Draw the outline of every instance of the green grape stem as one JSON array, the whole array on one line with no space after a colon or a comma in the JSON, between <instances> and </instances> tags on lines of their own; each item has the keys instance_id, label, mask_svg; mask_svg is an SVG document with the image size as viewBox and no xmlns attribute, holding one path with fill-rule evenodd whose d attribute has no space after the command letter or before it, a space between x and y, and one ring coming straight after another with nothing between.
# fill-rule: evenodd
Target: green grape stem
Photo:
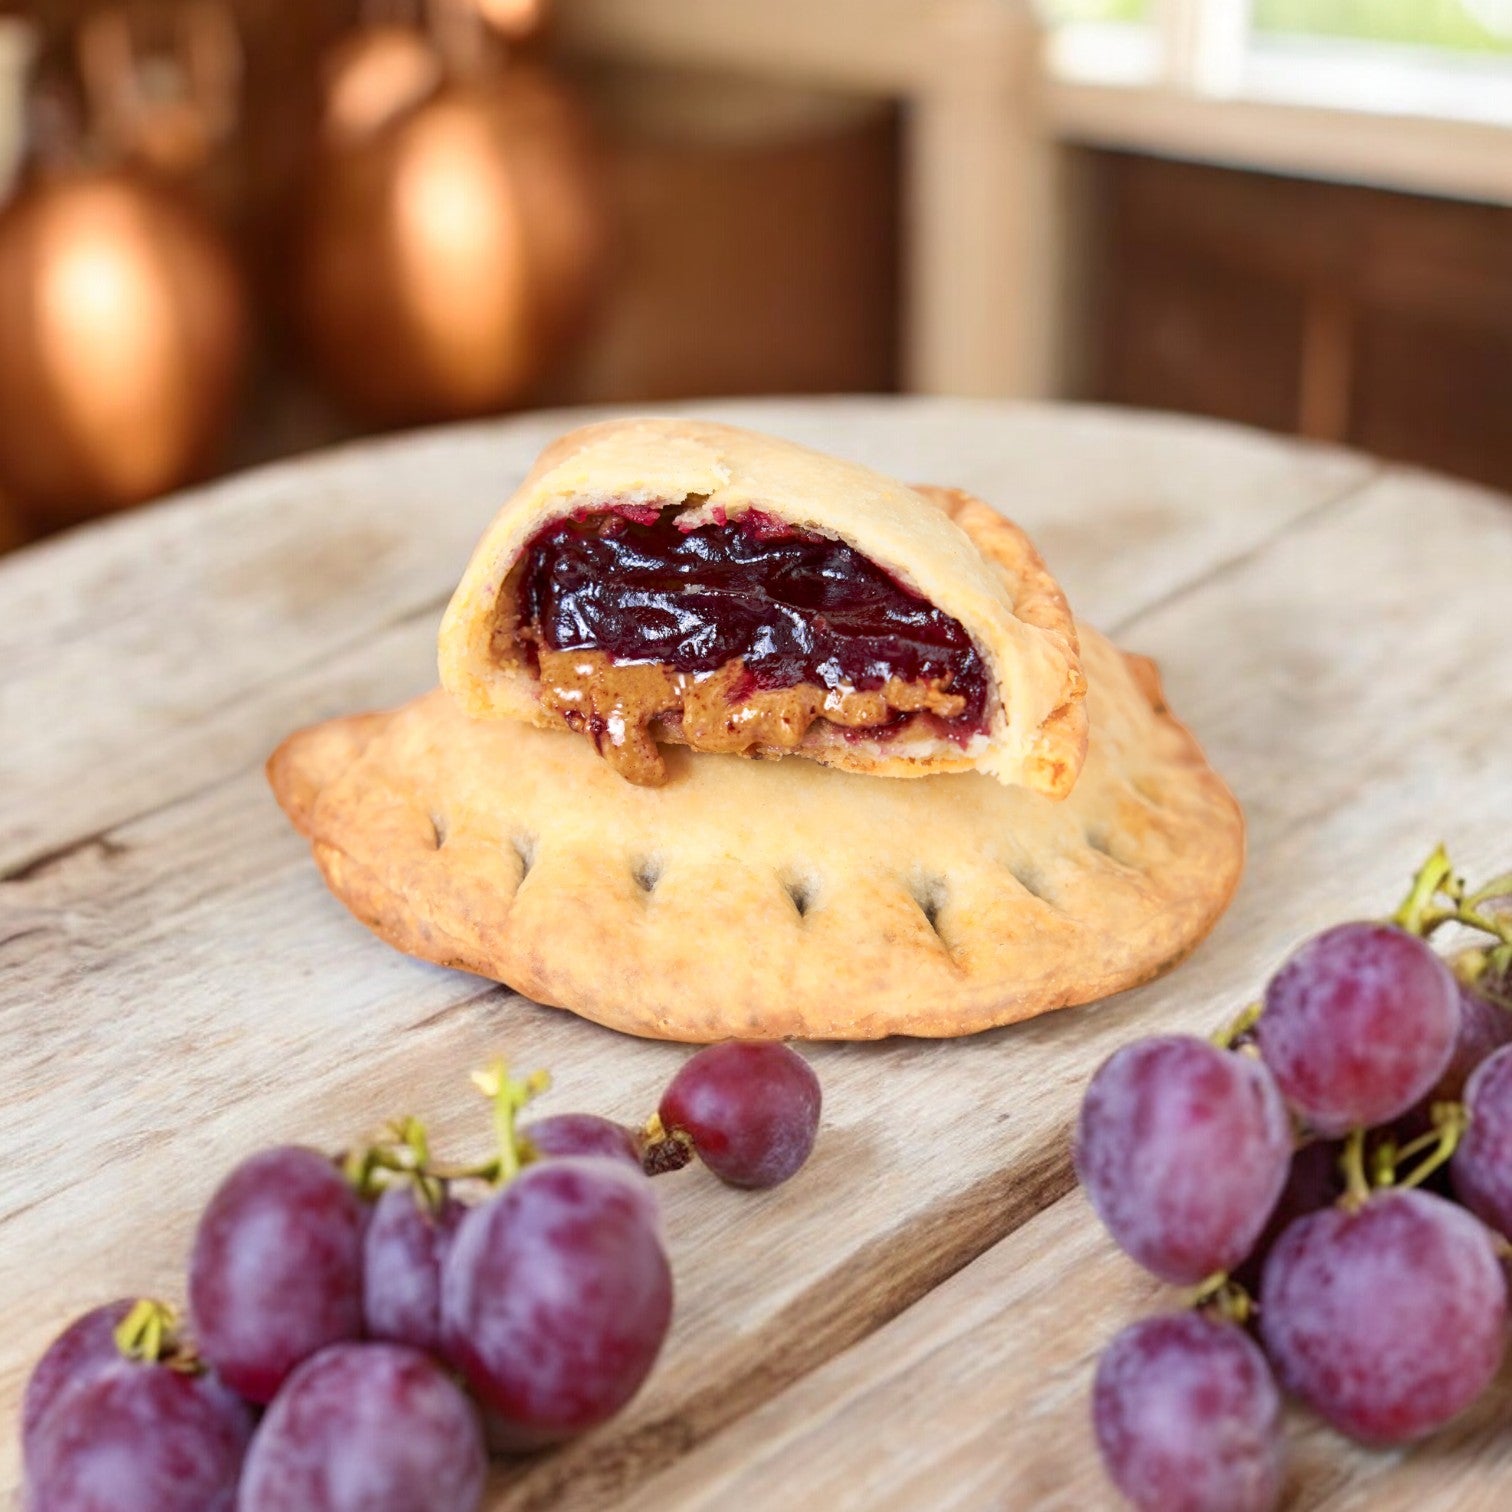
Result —
<instances>
[{"instance_id":1,"label":"green grape stem","mask_svg":"<svg viewBox=\"0 0 1512 1512\"><path fill-rule=\"evenodd\" d=\"M1367 1153L1368 1130L1359 1127L1349 1134L1339 1162L1346 1181L1346 1189L1339 1204L1353 1213L1366 1202L1373 1191L1395 1188L1408 1189L1419 1187L1451 1158L1469 1122L1468 1110L1462 1102L1438 1102L1431 1106L1432 1129L1401 1146L1389 1134ZM1403 1175L1403 1167L1416 1159L1418 1163Z\"/></svg>"},{"instance_id":2,"label":"green grape stem","mask_svg":"<svg viewBox=\"0 0 1512 1512\"><path fill-rule=\"evenodd\" d=\"M417 1200L432 1217L442 1212L451 1182L478 1181L492 1187L502 1186L528 1164L540 1158L537 1150L517 1129L520 1110L551 1085L549 1074L542 1069L523 1077L510 1077L507 1061L501 1058L471 1075L472 1084L490 1100L496 1153L485 1161L465 1166L446 1166L434 1160L427 1130L422 1120L408 1115L385 1125L376 1138L367 1146L355 1146L335 1160L352 1189L366 1201L373 1201L391 1187L404 1182L412 1186Z\"/></svg>"},{"instance_id":3,"label":"green grape stem","mask_svg":"<svg viewBox=\"0 0 1512 1512\"><path fill-rule=\"evenodd\" d=\"M1374 1148L1370 1154L1369 1186L1373 1189L1395 1185L1395 1173L1400 1157L1395 1137L1388 1133Z\"/></svg>"},{"instance_id":4,"label":"green grape stem","mask_svg":"<svg viewBox=\"0 0 1512 1512\"><path fill-rule=\"evenodd\" d=\"M1482 904L1506 898L1512 898L1512 870L1494 878L1477 889L1464 900L1471 907L1478 907Z\"/></svg>"},{"instance_id":5,"label":"green grape stem","mask_svg":"<svg viewBox=\"0 0 1512 1512\"><path fill-rule=\"evenodd\" d=\"M498 1153L495 1159L486 1166L467 1173L485 1180L495 1187L502 1186L515 1177L536 1156L533 1147L517 1132L518 1115L527 1103L550 1086L550 1076L541 1069L523 1078L510 1078L506 1061L501 1058L484 1070L472 1074L473 1084L491 1101L495 1135Z\"/></svg>"},{"instance_id":6,"label":"green grape stem","mask_svg":"<svg viewBox=\"0 0 1512 1512\"><path fill-rule=\"evenodd\" d=\"M1512 914L1487 913L1482 905L1512 894L1512 873L1501 875L1468 895L1464 881L1455 875L1445 847L1440 843L1416 874L1407 895L1390 920L1399 927L1425 940L1444 924L1454 922L1491 936L1503 946L1512 947Z\"/></svg>"},{"instance_id":7,"label":"green grape stem","mask_svg":"<svg viewBox=\"0 0 1512 1512\"><path fill-rule=\"evenodd\" d=\"M1211 1043L1217 1048L1226 1050L1232 1048L1236 1041L1251 1030L1259 1020L1263 1009L1263 1002L1255 1001L1248 1005L1218 1031L1211 1036Z\"/></svg>"},{"instance_id":8,"label":"green grape stem","mask_svg":"<svg viewBox=\"0 0 1512 1512\"><path fill-rule=\"evenodd\" d=\"M1397 1166L1427 1151L1426 1157L1410 1172L1396 1181L1396 1185L1406 1189L1420 1186L1452 1157L1469 1122L1468 1112L1464 1104L1456 1102L1435 1103L1430 1111L1435 1127L1432 1131L1410 1142L1397 1153Z\"/></svg>"},{"instance_id":9,"label":"green grape stem","mask_svg":"<svg viewBox=\"0 0 1512 1512\"><path fill-rule=\"evenodd\" d=\"M177 1311L165 1302L143 1298L134 1303L114 1331L114 1342L122 1357L154 1365L160 1364L184 1373L197 1374L203 1367L195 1351L179 1334Z\"/></svg>"},{"instance_id":10,"label":"green grape stem","mask_svg":"<svg viewBox=\"0 0 1512 1512\"><path fill-rule=\"evenodd\" d=\"M1258 1310L1256 1302L1242 1285L1232 1280L1227 1272L1216 1272L1186 1293L1184 1305L1243 1327Z\"/></svg>"},{"instance_id":11,"label":"green grape stem","mask_svg":"<svg viewBox=\"0 0 1512 1512\"><path fill-rule=\"evenodd\" d=\"M1340 1166L1346 1180L1346 1188L1339 1203L1351 1212L1357 1211L1369 1198L1372 1189L1366 1175L1365 1164L1365 1149L1366 1129L1356 1127L1347 1137L1340 1158Z\"/></svg>"},{"instance_id":12,"label":"green grape stem","mask_svg":"<svg viewBox=\"0 0 1512 1512\"><path fill-rule=\"evenodd\" d=\"M1421 936L1429 932L1424 928L1423 919L1435 897L1453 881L1452 865L1444 845L1440 842L1416 874L1406 896L1392 917L1392 922L1408 932Z\"/></svg>"},{"instance_id":13,"label":"green grape stem","mask_svg":"<svg viewBox=\"0 0 1512 1512\"><path fill-rule=\"evenodd\" d=\"M427 1131L423 1123L413 1116L407 1116L386 1126L374 1144L349 1150L340 1163L346 1178L358 1195L369 1201L374 1200L387 1188L400 1182L411 1184L418 1200L432 1216L440 1211L446 1197L446 1179L432 1161Z\"/></svg>"}]
</instances>

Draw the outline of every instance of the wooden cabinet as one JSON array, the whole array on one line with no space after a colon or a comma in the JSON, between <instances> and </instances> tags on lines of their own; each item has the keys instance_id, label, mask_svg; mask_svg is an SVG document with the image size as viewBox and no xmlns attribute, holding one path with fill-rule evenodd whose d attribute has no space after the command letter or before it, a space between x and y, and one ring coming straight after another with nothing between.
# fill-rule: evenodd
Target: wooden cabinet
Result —
<instances>
[{"instance_id":1,"label":"wooden cabinet","mask_svg":"<svg viewBox=\"0 0 1512 1512\"><path fill-rule=\"evenodd\" d=\"M1094 393L1111 401L1184 410L1355 445L1384 456L1431 466L1506 488L1512 486L1512 210L1104 152L1093 163L1100 231Z\"/></svg>"}]
</instances>

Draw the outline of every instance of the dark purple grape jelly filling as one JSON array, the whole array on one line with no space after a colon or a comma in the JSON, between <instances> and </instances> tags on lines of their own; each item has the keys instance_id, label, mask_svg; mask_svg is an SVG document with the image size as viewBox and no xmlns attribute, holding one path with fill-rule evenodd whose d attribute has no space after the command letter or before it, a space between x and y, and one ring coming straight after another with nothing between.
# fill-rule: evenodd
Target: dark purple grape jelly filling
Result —
<instances>
[{"instance_id":1,"label":"dark purple grape jelly filling","mask_svg":"<svg viewBox=\"0 0 1512 1512\"><path fill-rule=\"evenodd\" d=\"M557 651L599 650L618 663L658 663L688 674L710 673L740 658L753 689L774 690L810 683L825 688L879 689L892 677L907 683L932 683L965 701L959 715L929 718L959 740L985 729L988 681L985 666L964 627L845 543L801 531L752 510L734 521L681 528L677 511L636 510L576 514L544 528L527 548L519 588L519 617L545 648Z\"/></svg>"}]
</instances>

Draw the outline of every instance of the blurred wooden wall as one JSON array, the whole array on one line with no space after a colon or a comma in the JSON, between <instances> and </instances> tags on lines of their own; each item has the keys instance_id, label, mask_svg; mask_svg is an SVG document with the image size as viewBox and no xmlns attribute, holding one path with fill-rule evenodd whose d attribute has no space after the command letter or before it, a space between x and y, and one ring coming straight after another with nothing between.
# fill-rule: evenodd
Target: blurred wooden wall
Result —
<instances>
[{"instance_id":1,"label":"blurred wooden wall","mask_svg":"<svg viewBox=\"0 0 1512 1512\"><path fill-rule=\"evenodd\" d=\"M1215 416L1352 446L1512 491L1512 209L1101 153L1096 163L1100 234L1095 398Z\"/></svg>"}]
</instances>

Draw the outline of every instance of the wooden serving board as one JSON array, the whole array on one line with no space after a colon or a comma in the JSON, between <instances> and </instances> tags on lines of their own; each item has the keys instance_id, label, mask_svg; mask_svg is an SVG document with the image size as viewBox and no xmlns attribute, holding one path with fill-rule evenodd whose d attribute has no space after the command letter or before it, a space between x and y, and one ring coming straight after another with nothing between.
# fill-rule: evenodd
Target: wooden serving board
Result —
<instances>
[{"instance_id":1,"label":"wooden serving board","mask_svg":"<svg viewBox=\"0 0 1512 1512\"><path fill-rule=\"evenodd\" d=\"M1072 1187L1067 1132L1088 1074L1118 1044L1153 1029L1207 1029L1252 996L1290 944L1327 921L1385 909L1437 839L1473 875L1512 860L1512 505L1496 497L1359 458L1203 423L1100 410L867 399L702 406L697 412L775 431L911 478L972 488L1017 517L1037 540L1080 614L1161 663L1171 701L1246 805L1252 858L1235 905L1209 941L1168 979L1096 1006L959 1042L813 1046L827 1101L819 1149L802 1177L767 1195L735 1193L695 1168L661 1180L678 1293L673 1333L653 1378L624 1416L578 1444L496 1474L491 1507L1080 1508L1113 1504L1090 1449L1086 1397L1095 1352L1122 1322L1163 1304L1161 1291L1115 1253ZM466 1072L498 1054L556 1075L542 1110L580 1108L638 1122L684 1051L620 1036L386 950L331 900L264 787L261 761L289 729L337 713L398 703L433 682L436 621L475 537L544 441L582 416L541 415L354 448L258 473L0 561L0 1298L0 1403L11 1422L31 1361L70 1315L125 1291L181 1297L183 1259L198 1208L234 1161L276 1139L338 1148L400 1111L426 1116L443 1151L481 1151L487 1123ZM1405 1456L1357 1452L1299 1416L1291 1507L1502 1506L1512 1477L1512 1375L1497 1395L1453 1431ZM0 1439L0 1502L20 1480L16 1438Z\"/></svg>"}]
</instances>

